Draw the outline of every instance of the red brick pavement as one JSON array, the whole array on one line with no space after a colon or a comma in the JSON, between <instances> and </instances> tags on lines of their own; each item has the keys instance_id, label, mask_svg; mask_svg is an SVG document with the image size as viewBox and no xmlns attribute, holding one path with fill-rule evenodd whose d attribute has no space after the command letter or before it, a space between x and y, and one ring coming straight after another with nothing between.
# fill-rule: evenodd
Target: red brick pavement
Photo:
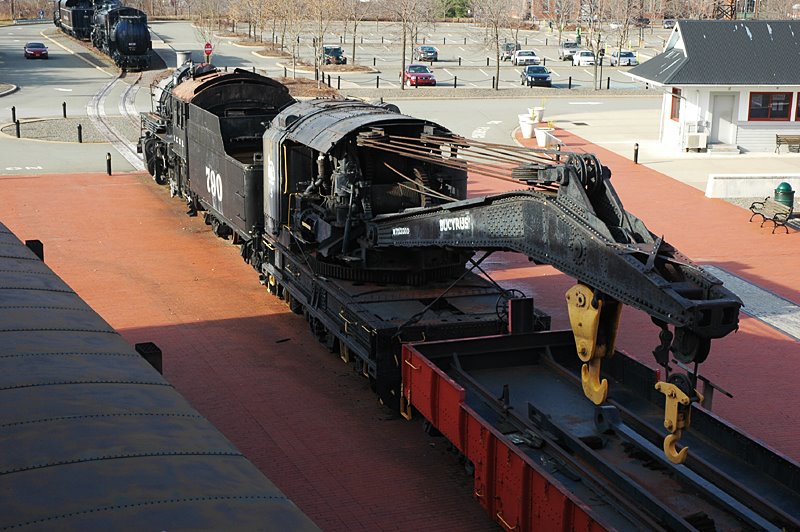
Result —
<instances>
[{"instance_id":1,"label":"red brick pavement","mask_svg":"<svg viewBox=\"0 0 800 532\"><path fill-rule=\"evenodd\" d=\"M494 526L471 498L471 482L442 441L425 437L418 424L391 418L376 402L366 383L312 339L302 318L291 314L260 287L251 268L242 262L235 248L214 237L199 219L185 218L181 204L147 178L133 175L80 174L0 178L0 219L21 237L44 240L46 261L130 342L155 341L164 351L165 376L291 498L325 530L410 530L421 529L484 530ZM774 235L747 222L747 212L720 200L709 200L698 191L559 130L571 150L595 152L614 173L612 180L627 209L697 262L720 266L792 301L798 301L798 274L792 260L800 250L798 234ZM714 411L795 459L800 458L800 413L795 408L793 377L800 351L798 343L757 320L742 315L741 331L715 343L703 373L736 395L733 400L717 395ZM489 259L496 279L536 297L536 304L554 316L554 327L567 327L562 296L573 281L549 267L533 266L525 259L511 254L498 254ZM658 332L643 313L626 308L617 347L650 364ZM471 178L473 195L509 188L509 184Z\"/></svg>"},{"instance_id":2,"label":"red brick pavement","mask_svg":"<svg viewBox=\"0 0 800 532\"><path fill-rule=\"evenodd\" d=\"M471 480L443 440L425 436L419 419L411 423L393 417L380 405L366 383L312 338L302 317L293 315L258 283L256 273L240 259L237 248L213 236L200 218L186 218L182 204L148 178L135 175L76 174L0 178L0 218L22 239L38 238L44 242L46 262L130 342L155 341L164 352L165 377L324 530L488 530L496 527L472 499Z\"/></svg>"}]
</instances>

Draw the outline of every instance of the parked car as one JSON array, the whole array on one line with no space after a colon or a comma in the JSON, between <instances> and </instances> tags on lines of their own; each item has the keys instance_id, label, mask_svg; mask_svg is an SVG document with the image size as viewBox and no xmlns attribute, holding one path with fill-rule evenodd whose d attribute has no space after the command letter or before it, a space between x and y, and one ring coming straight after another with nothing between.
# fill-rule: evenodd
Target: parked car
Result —
<instances>
[{"instance_id":1,"label":"parked car","mask_svg":"<svg viewBox=\"0 0 800 532\"><path fill-rule=\"evenodd\" d=\"M501 52L500 56L502 61L510 61L516 51L521 49L521 45L518 43L504 43L501 48Z\"/></svg>"},{"instance_id":2,"label":"parked car","mask_svg":"<svg viewBox=\"0 0 800 532\"><path fill-rule=\"evenodd\" d=\"M24 56L26 59L37 58L48 59L48 48L44 44L36 42L30 42L24 45Z\"/></svg>"},{"instance_id":3,"label":"parked car","mask_svg":"<svg viewBox=\"0 0 800 532\"><path fill-rule=\"evenodd\" d=\"M522 65L537 65L541 63L541 59L536 55L535 51L531 50L517 50L514 54L512 59L512 63L517 66Z\"/></svg>"},{"instance_id":4,"label":"parked car","mask_svg":"<svg viewBox=\"0 0 800 532\"><path fill-rule=\"evenodd\" d=\"M664 19L663 22L663 28L666 29L671 29L675 27L676 23L677 22L673 19Z\"/></svg>"},{"instance_id":5,"label":"parked car","mask_svg":"<svg viewBox=\"0 0 800 532\"><path fill-rule=\"evenodd\" d=\"M573 41L564 41L559 48L559 59L563 61L571 60L574 53L576 51L580 48L577 43Z\"/></svg>"},{"instance_id":6,"label":"parked car","mask_svg":"<svg viewBox=\"0 0 800 532\"><path fill-rule=\"evenodd\" d=\"M413 60L420 61L438 61L438 49L432 46L427 45L423 45L415 48L413 54L412 53Z\"/></svg>"},{"instance_id":7,"label":"parked car","mask_svg":"<svg viewBox=\"0 0 800 532\"><path fill-rule=\"evenodd\" d=\"M411 86L420 86L425 85L432 86L436 86L436 80L433 71L428 66L420 64L411 64L406 67L403 77L404 83Z\"/></svg>"},{"instance_id":8,"label":"parked car","mask_svg":"<svg viewBox=\"0 0 800 532\"><path fill-rule=\"evenodd\" d=\"M573 54L572 59L572 66L587 66L595 64L595 57L593 52L589 50L578 50Z\"/></svg>"},{"instance_id":9,"label":"parked car","mask_svg":"<svg viewBox=\"0 0 800 532\"><path fill-rule=\"evenodd\" d=\"M328 64L343 65L348 63L341 46L333 45L324 45L322 50L321 59L321 63L326 65Z\"/></svg>"},{"instance_id":10,"label":"parked car","mask_svg":"<svg viewBox=\"0 0 800 532\"><path fill-rule=\"evenodd\" d=\"M623 24L621 22L615 21L611 21L613 22L609 22L609 29L612 30L616 30L622 28Z\"/></svg>"},{"instance_id":11,"label":"parked car","mask_svg":"<svg viewBox=\"0 0 800 532\"><path fill-rule=\"evenodd\" d=\"M650 19L645 17L638 17L634 19L634 25L637 27L648 27L650 24Z\"/></svg>"},{"instance_id":12,"label":"parked car","mask_svg":"<svg viewBox=\"0 0 800 532\"><path fill-rule=\"evenodd\" d=\"M610 62L611 66L633 66L638 65L638 60L635 53L631 51L623 50L621 52L615 51L611 54Z\"/></svg>"},{"instance_id":13,"label":"parked car","mask_svg":"<svg viewBox=\"0 0 800 532\"><path fill-rule=\"evenodd\" d=\"M529 65L524 68L521 73L521 84L526 85L530 87L535 86L542 86L551 87L551 74L547 67L539 65Z\"/></svg>"}]
</instances>

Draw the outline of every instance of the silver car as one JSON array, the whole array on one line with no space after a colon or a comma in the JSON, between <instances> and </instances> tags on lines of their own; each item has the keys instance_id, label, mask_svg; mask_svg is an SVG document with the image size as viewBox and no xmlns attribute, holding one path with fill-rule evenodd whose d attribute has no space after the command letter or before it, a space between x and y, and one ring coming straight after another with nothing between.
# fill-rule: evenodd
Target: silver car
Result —
<instances>
[{"instance_id":1,"label":"silver car","mask_svg":"<svg viewBox=\"0 0 800 532\"><path fill-rule=\"evenodd\" d=\"M626 51L624 50L620 52L615 51L611 55L610 62L611 66L634 66L638 65L638 60L635 53L631 51Z\"/></svg>"}]
</instances>

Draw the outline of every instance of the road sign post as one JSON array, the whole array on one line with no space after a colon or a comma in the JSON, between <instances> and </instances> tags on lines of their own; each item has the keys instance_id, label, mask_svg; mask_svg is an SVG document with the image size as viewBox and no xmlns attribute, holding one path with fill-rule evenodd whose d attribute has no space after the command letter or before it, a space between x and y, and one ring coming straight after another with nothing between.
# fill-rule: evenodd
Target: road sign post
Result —
<instances>
[{"instance_id":1,"label":"road sign post","mask_svg":"<svg viewBox=\"0 0 800 532\"><path fill-rule=\"evenodd\" d=\"M213 48L212 44L210 42L206 42L204 47L204 51L206 59L206 62L209 62L211 54L212 54Z\"/></svg>"}]
</instances>

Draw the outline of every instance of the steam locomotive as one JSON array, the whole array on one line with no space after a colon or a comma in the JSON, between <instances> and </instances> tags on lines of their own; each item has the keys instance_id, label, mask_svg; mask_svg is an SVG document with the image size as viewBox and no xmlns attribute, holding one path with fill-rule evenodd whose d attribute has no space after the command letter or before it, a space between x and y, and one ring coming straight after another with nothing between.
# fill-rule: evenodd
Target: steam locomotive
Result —
<instances>
[{"instance_id":1,"label":"steam locomotive","mask_svg":"<svg viewBox=\"0 0 800 532\"><path fill-rule=\"evenodd\" d=\"M93 46L109 56L120 69L127 70L145 70L150 68L152 43L147 24L147 15L139 9L123 6L118 0L102 1L93 4L87 0L55 0L54 24L66 33L80 39L91 39Z\"/></svg>"},{"instance_id":2,"label":"steam locomotive","mask_svg":"<svg viewBox=\"0 0 800 532\"><path fill-rule=\"evenodd\" d=\"M549 329L549 317L533 307L532 300L491 280L480 264L493 251L518 251L538 263L551 264L580 282L575 301L592 302L581 312L595 312L596 330L580 332L587 345L581 352L594 403L606 399L598 378L603 353L612 351L621 303L646 311L662 330L659 353L666 352L685 363L701 363L709 353L710 342L736 329L741 301L717 280L646 229L643 222L625 210L610 183L610 173L594 156L502 146L465 139L434 123L401 114L395 105L336 99L295 101L279 81L241 70L222 72L210 65L185 64L154 88L152 112L143 113L139 149L152 176L186 201L189 215L202 213L216 235L238 242L243 258L256 269L263 284L295 312L304 315L314 336L369 380L382 402L402 411L401 348L407 342L493 335L508 332L510 302L527 302L515 316L528 331ZM467 172L517 182L522 190L478 198L467 198ZM689 397L697 397L689 379L677 380ZM581 321L572 324L577 340Z\"/></svg>"}]
</instances>

